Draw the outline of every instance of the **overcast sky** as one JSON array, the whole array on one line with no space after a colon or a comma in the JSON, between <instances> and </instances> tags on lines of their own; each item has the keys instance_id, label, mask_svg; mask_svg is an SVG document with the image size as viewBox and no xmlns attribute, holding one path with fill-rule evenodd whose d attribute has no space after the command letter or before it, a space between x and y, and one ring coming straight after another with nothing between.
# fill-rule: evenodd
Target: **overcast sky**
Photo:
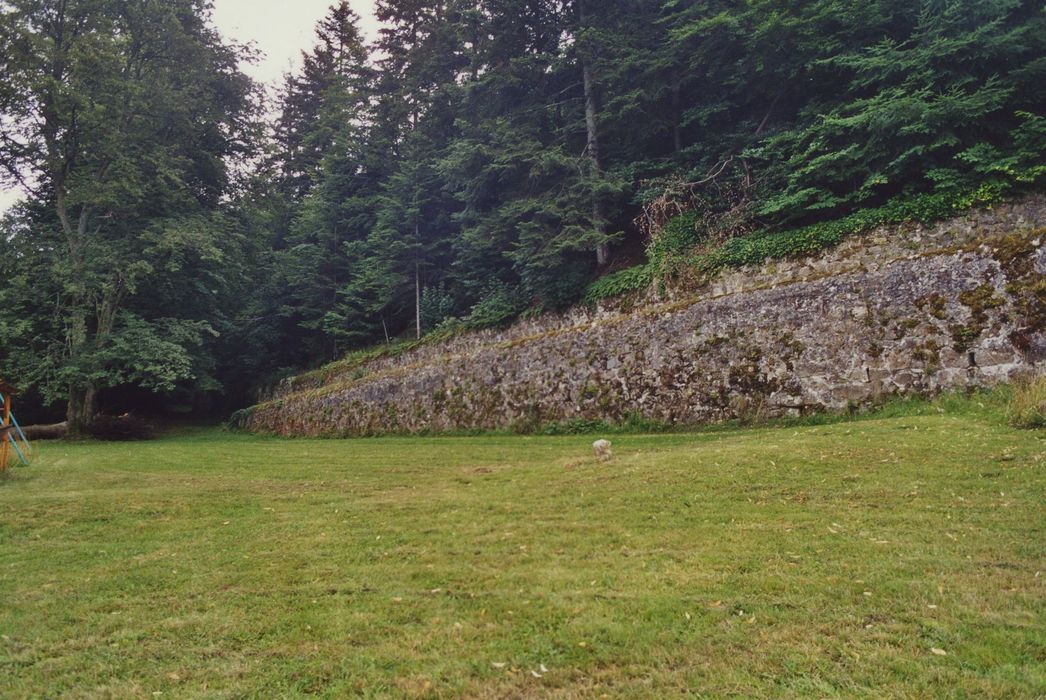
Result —
<instances>
[{"instance_id":1,"label":"overcast sky","mask_svg":"<svg viewBox=\"0 0 1046 700\"><path fill-rule=\"evenodd\" d=\"M266 57L258 64L246 67L248 73L257 80L271 84L279 80L283 73L298 65L300 52L314 45L314 27L336 0L214 0L214 23L225 36L241 43L253 41ZM351 0L350 4L361 18L361 27L369 41L377 38L377 23L373 16L374 0Z\"/></svg>"},{"instance_id":2,"label":"overcast sky","mask_svg":"<svg viewBox=\"0 0 1046 700\"><path fill-rule=\"evenodd\" d=\"M311 48L314 43L314 27L336 0L214 0L213 20L215 25L224 36L239 43L253 42L264 55L258 63L244 66L245 71L256 80L271 85L277 84L284 73L296 69L300 64L300 52ZM361 27L369 41L376 39L378 26L373 14L374 0L351 0L352 7L361 18ZM16 191L0 191L0 213L22 196Z\"/></svg>"}]
</instances>

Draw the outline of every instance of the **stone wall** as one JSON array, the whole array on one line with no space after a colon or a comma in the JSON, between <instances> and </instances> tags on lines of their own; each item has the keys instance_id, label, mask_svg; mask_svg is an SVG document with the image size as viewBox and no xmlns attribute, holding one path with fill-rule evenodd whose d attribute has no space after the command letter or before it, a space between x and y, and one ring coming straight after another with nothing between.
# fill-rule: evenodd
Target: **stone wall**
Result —
<instances>
[{"instance_id":1,"label":"stone wall","mask_svg":"<svg viewBox=\"0 0 1046 700\"><path fill-rule=\"evenodd\" d=\"M356 366L348 365L289 381L251 415L252 430L288 435L357 435L533 427L580 418L620 421L633 414L672 424L691 424L757 414L769 417L862 406L892 395L927 394L950 388L990 385L1046 370L1046 198L1034 197L927 227L893 227L854 238L822 255L722 273L695 296L654 301L629 309L599 308L527 320L504 330L476 332Z\"/></svg>"}]
</instances>

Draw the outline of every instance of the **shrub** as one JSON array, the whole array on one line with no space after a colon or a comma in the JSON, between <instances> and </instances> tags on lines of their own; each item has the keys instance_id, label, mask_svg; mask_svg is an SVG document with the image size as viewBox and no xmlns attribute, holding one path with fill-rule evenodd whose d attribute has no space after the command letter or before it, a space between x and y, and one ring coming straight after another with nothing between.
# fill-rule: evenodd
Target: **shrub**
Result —
<instances>
[{"instance_id":1,"label":"shrub","mask_svg":"<svg viewBox=\"0 0 1046 700\"><path fill-rule=\"evenodd\" d=\"M896 198L877 208L862 210L843 218L778 232L765 231L746 237L729 239L715 248L692 257L689 262L702 273L710 274L725 268L756 264L765 260L812 254L838 244L847 236L864 232L883 225L910 222L929 223L943 219L974 207L999 201L1004 193L997 187L985 185L971 192L951 192L924 194L906 198Z\"/></svg>"},{"instance_id":2,"label":"shrub","mask_svg":"<svg viewBox=\"0 0 1046 700\"><path fill-rule=\"evenodd\" d=\"M1019 428L1039 429L1046 428L1046 375L1038 377L1015 384L1007 410L1007 419L1010 425Z\"/></svg>"},{"instance_id":3,"label":"shrub","mask_svg":"<svg viewBox=\"0 0 1046 700\"><path fill-rule=\"evenodd\" d=\"M683 213L667 221L657 234L652 240L648 250L651 260L655 260L688 250L705 239L707 231L700 225L702 221L697 211L692 210Z\"/></svg>"},{"instance_id":4,"label":"shrub","mask_svg":"<svg viewBox=\"0 0 1046 700\"><path fill-rule=\"evenodd\" d=\"M454 310L454 297L447 292L444 284L440 283L437 287L426 287L422 290L420 298L420 311L422 328L427 331L434 329L451 316Z\"/></svg>"},{"instance_id":5,"label":"shrub","mask_svg":"<svg viewBox=\"0 0 1046 700\"><path fill-rule=\"evenodd\" d=\"M584 300L589 303L594 303L602 300L642 291L648 288L653 280L653 270L650 264L644 264L620 270L602 277L590 284L584 295Z\"/></svg>"},{"instance_id":6,"label":"shrub","mask_svg":"<svg viewBox=\"0 0 1046 700\"><path fill-rule=\"evenodd\" d=\"M225 429L233 431L246 430L249 424L250 419L257 410L256 405L234 411L226 422Z\"/></svg>"},{"instance_id":7,"label":"shrub","mask_svg":"<svg viewBox=\"0 0 1046 700\"><path fill-rule=\"evenodd\" d=\"M488 287L483 297L473 306L469 315L465 320L466 324L469 328L476 329L498 326L507 323L516 317L522 309L520 301L521 297L518 291L502 283L495 283Z\"/></svg>"},{"instance_id":8,"label":"shrub","mask_svg":"<svg viewBox=\"0 0 1046 700\"><path fill-rule=\"evenodd\" d=\"M539 429L539 434L552 436L565 435L584 435L598 433L611 432L611 427L608 422L601 420L592 420L579 418L575 418L565 422L551 423Z\"/></svg>"}]
</instances>

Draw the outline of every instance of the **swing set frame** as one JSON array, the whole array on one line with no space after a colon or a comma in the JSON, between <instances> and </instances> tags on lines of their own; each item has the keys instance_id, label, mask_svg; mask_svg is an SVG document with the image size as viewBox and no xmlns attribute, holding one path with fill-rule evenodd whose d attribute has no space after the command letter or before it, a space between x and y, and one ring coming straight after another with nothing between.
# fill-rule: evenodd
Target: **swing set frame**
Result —
<instances>
[{"instance_id":1,"label":"swing set frame","mask_svg":"<svg viewBox=\"0 0 1046 700\"><path fill-rule=\"evenodd\" d=\"M15 457L25 466L29 465L32 454L32 449L30 443L14 415L12 411L12 396L18 393L15 387L0 379L0 400L3 404L2 417L0 424L0 472L6 471Z\"/></svg>"}]
</instances>

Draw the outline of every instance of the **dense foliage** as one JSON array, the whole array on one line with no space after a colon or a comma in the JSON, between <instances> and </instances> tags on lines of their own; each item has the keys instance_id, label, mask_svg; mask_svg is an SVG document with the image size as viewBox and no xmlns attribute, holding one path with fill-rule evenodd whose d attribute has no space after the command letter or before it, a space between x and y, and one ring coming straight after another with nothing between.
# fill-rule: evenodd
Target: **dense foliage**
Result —
<instances>
[{"instance_id":1,"label":"dense foliage","mask_svg":"<svg viewBox=\"0 0 1046 700\"><path fill-rule=\"evenodd\" d=\"M143 390L195 400L224 395L239 403L247 389L374 344L503 323L528 310L553 309L643 289L654 280L812 251L880 223L939 217L1040 183L1046 171L1046 13L1029 0L720 1L716 0L378 0L381 37L368 46L348 2L337 2L317 27L315 44L284 82L268 130L251 82L236 67L244 52L213 32L204 0L1 0L0 5L0 166L31 193L27 204L7 214L0 239L0 375L34 388L47 403L65 399L74 422L91 415L99 391L114 405Z\"/></svg>"},{"instance_id":2,"label":"dense foliage","mask_svg":"<svg viewBox=\"0 0 1046 700\"><path fill-rule=\"evenodd\" d=\"M218 336L232 324L229 311L248 282L246 263L249 246L230 201L233 165L252 151L253 85L238 71L239 52L224 44L207 21L204 3L193 0L130 3L114 0L71 0L60 2L11 1L0 4L0 117L3 126L0 165L31 194L27 203L7 216L0 242L2 372L11 382L35 387L46 402L65 398L72 429L82 429L94 414L99 390L130 386L157 392L207 391L218 387L214 350Z\"/></svg>"}]
</instances>

